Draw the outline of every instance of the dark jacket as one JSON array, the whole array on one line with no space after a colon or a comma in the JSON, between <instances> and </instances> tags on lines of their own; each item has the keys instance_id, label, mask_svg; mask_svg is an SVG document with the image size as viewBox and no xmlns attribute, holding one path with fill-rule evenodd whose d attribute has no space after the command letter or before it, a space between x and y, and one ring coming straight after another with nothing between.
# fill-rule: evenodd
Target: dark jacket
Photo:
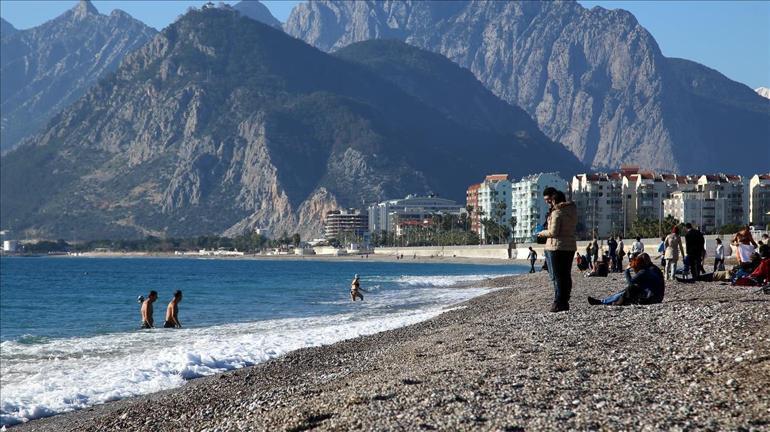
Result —
<instances>
[{"instance_id":1,"label":"dark jacket","mask_svg":"<svg viewBox=\"0 0 770 432\"><path fill-rule=\"evenodd\" d=\"M659 268L655 264L637 271L632 278L631 273L631 269L627 269L625 275L628 286L626 291L629 295L631 302L643 304L653 304L662 302L665 292L665 283L663 275Z\"/></svg>"},{"instance_id":2,"label":"dark jacket","mask_svg":"<svg viewBox=\"0 0 770 432\"><path fill-rule=\"evenodd\" d=\"M685 234L685 249L687 255L702 256L705 244L705 240L703 234L697 229L693 228Z\"/></svg>"}]
</instances>

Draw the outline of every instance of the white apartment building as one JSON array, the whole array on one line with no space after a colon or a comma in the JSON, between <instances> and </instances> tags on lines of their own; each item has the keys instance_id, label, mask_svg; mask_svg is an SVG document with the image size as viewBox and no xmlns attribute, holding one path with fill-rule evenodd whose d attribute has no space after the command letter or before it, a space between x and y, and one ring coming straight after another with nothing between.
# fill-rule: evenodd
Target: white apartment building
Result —
<instances>
[{"instance_id":1,"label":"white apartment building","mask_svg":"<svg viewBox=\"0 0 770 432\"><path fill-rule=\"evenodd\" d=\"M766 174L756 174L749 180L748 191L749 204L748 208L749 222L762 229L767 229L770 224L770 173Z\"/></svg>"},{"instance_id":2,"label":"white apartment building","mask_svg":"<svg viewBox=\"0 0 770 432\"><path fill-rule=\"evenodd\" d=\"M667 216L663 207L663 201L671 196L673 192L684 190L696 190L697 178L670 174L658 174L651 172L636 172L623 175L623 204L624 222L623 229L618 232L625 234L629 231L636 220L662 220Z\"/></svg>"},{"instance_id":3,"label":"white apartment building","mask_svg":"<svg viewBox=\"0 0 770 432\"><path fill-rule=\"evenodd\" d=\"M568 194L568 182L561 178L558 173L540 173L523 177L520 181L511 184L511 213L517 222L513 233L514 241L519 242L529 242L534 241L535 230L538 224L544 224L548 208L543 198L543 190L548 187L553 187Z\"/></svg>"},{"instance_id":4,"label":"white apartment building","mask_svg":"<svg viewBox=\"0 0 770 432\"><path fill-rule=\"evenodd\" d=\"M725 224L725 218L728 213L729 199L725 197L719 197L717 191L681 191L673 192L670 198L664 200L664 211L666 215L671 215L683 223L691 223L705 233L712 233Z\"/></svg>"},{"instance_id":5,"label":"white apartment building","mask_svg":"<svg viewBox=\"0 0 770 432\"><path fill-rule=\"evenodd\" d=\"M602 239L612 234L622 233L624 221L623 202L623 176L620 172L608 173L580 174L573 177L570 189L570 193L578 208L578 234L588 238L594 233Z\"/></svg>"},{"instance_id":6,"label":"white apartment building","mask_svg":"<svg viewBox=\"0 0 770 432\"><path fill-rule=\"evenodd\" d=\"M748 210L749 206L749 200L748 185L743 181L742 176L721 174L715 174L711 175L702 175L698 178L697 185L697 191L707 192L716 199L724 197L727 201L727 210L723 224L748 224L749 214Z\"/></svg>"},{"instance_id":7,"label":"white apartment building","mask_svg":"<svg viewBox=\"0 0 770 432\"><path fill-rule=\"evenodd\" d=\"M465 211L464 206L452 200L437 197L432 195L426 196L409 195L404 198L384 201L368 207L368 217L369 229L370 233L397 232L396 221L429 219L433 214L449 214L458 216Z\"/></svg>"},{"instance_id":8,"label":"white apartment building","mask_svg":"<svg viewBox=\"0 0 770 432\"><path fill-rule=\"evenodd\" d=\"M478 207L474 211L478 217L479 221L487 219L492 220L502 225L508 225L511 215L510 195L511 193L511 183L507 174L494 174L486 176L484 180L480 185L478 189ZM481 239L485 240L485 227L480 223L478 235Z\"/></svg>"}]
</instances>

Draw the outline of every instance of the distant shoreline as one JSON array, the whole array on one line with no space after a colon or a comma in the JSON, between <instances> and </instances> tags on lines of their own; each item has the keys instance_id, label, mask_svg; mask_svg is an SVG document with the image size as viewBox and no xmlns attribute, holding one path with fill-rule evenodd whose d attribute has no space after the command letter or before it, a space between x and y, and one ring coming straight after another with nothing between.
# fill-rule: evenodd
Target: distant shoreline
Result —
<instances>
[{"instance_id":1,"label":"distant shoreline","mask_svg":"<svg viewBox=\"0 0 770 432\"><path fill-rule=\"evenodd\" d=\"M363 255L344 255L340 256L322 255L255 255L231 256L177 255L173 253L159 252L88 252L77 255L37 255L33 257L46 257L62 259L91 258L103 258L107 259L122 258L138 258L151 259L155 258L174 259L199 259L222 260L252 260L297 261L346 262L389 262L406 264L410 263L419 264L433 263L454 264L503 265L509 264L528 265L528 261L515 259L483 258L471 258L442 256L428 257L420 256L414 257L405 255L403 259L397 259L391 255L370 253L367 257ZM3 257L23 257L19 255L3 255Z\"/></svg>"}]
</instances>

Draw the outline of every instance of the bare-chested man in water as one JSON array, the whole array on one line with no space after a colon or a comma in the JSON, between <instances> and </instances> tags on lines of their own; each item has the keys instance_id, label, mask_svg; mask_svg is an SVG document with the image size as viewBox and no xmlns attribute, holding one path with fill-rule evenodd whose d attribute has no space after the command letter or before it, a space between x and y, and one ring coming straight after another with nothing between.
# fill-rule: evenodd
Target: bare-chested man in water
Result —
<instances>
[{"instance_id":1,"label":"bare-chested man in water","mask_svg":"<svg viewBox=\"0 0 770 432\"><path fill-rule=\"evenodd\" d=\"M181 290L176 290L173 297L169 303L167 307L165 319L164 328L182 328L181 324L178 318L178 304L182 299L182 294Z\"/></svg>"},{"instance_id":2,"label":"bare-chested man in water","mask_svg":"<svg viewBox=\"0 0 770 432\"><path fill-rule=\"evenodd\" d=\"M153 290L149 294L147 298L142 302L141 311L141 320L142 318L141 327L143 329L154 328L153 311L153 306L152 304L156 301L158 296L157 292Z\"/></svg>"}]
</instances>

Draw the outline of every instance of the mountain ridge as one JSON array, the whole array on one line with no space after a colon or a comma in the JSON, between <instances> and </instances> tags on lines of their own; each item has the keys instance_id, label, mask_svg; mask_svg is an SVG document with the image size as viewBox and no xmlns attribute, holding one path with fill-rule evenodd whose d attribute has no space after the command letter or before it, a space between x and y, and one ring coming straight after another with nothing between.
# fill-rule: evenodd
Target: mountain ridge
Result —
<instances>
[{"instance_id":1,"label":"mountain ridge","mask_svg":"<svg viewBox=\"0 0 770 432\"><path fill-rule=\"evenodd\" d=\"M82 0L71 9L39 26L30 29L18 31L2 38L2 61L0 65L2 92L2 130L0 138L2 150L6 151L16 145L24 138L34 133L57 113L81 96L101 77L115 69L126 54L140 46L155 34L154 30L122 11L116 10L109 15L101 15L89 1Z\"/></svg>"},{"instance_id":2,"label":"mountain ridge","mask_svg":"<svg viewBox=\"0 0 770 432\"><path fill-rule=\"evenodd\" d=\"M663 57L654 38L628 11L596 7L588 10L575 2L413 1L371 1L349 2L321 0L296 5L284 27L288 33L326 51L335 51L353 42L375 38L394 38L444 55L461 66L466 67L497 96L526 110L552 140L561 142L585 163L596 169L614 169L627 162L649 169L680 172L729 171L745 174L765 169L759 161L744 162L713 156L724 153L725 137L740 135L740 139L727 141L744 153L763 153L770 126L770 106L743 86L698 63ZM716 112L721 112L719 133L715 136L712 121ZM709 160L702 163L691 157L694 152L709 154ZM749 107L734 105L738 99L749 100ZM712 89L711 95L701 91L702 87ZM710 105L701 111L698 102ZM738 89L732 96L728 89Z\"/></svg>"},{"instance_id":3,"label":"mountain ridge","mask_svg":"<svg viewBox=\"0 0 770 432\"><path fill-rule=\"evenodd\" d=\"M413 192L434 192L462 200L467 184L490 169L505 170L521 176L533 168L555 167L570 175L583 167L570 153L538 132L531 118L500 132L481 130L457 121L389 81L362 64L328 55L269 26L224 9L208 8L189 12L140 49L126 56L121 66L70 107L56 115L42 134L0 159L2 227L34 236L93 238L103 237L186 236L214 233L235 235L251 229L269 227L274 233L299 231L305 238L320 234L324 212L342 206L347 207ZM451 75L476 80L471 75L454 71ZM517 110L507 104L488 108ZM443 67L458 68L448 61ZM463 79L456 86L469 86ZM515 118L515 113L500 118Z\"/></svg>"}]
</instances>

